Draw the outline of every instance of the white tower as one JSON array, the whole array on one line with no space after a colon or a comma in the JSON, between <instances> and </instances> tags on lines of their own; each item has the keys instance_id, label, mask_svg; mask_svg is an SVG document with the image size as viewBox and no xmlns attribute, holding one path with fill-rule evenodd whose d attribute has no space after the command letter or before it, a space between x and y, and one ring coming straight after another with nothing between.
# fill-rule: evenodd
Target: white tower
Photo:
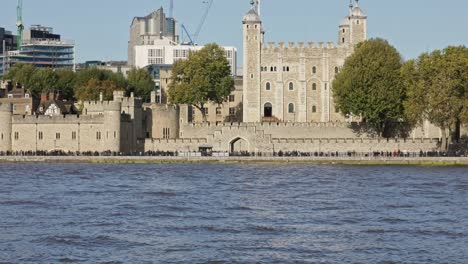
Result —
<instances>
[{"instance_id":1,"label":"white tower","mask_svg":"<svg viewBox=\"0 0 468 264\"><path fill-rule=\"evenodd\" d=\"M262 29L262 23L258 14L255 8L255 4L254 0L251 0L251 7L247 14L243 17L243 46L244 50L243 59L243 122L261 122L261 116L260 95L261 89L261 73L260 69L261 61L261 49L263 44Z\"/></svg>"},{"instance_id":2,"label":"white tower","mask_svg":"<svg viewBox=\"0 0 468 264\"><path fill-rule=\"evenodd\" d=\"M11 104L0 104L0 152L7 152L12 150L12 108Z\"/></svg>"}]
</instances>

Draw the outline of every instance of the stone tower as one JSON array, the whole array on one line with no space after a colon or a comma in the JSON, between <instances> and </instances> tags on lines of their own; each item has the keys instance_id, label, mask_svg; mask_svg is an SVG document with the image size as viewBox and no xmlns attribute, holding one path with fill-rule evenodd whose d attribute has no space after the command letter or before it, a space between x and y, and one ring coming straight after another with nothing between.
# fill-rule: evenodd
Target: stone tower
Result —
<instances>
[{"instance_id":1,"label":"stone tower","mask_svg":"<svg viewBox=\"0 0 468 264\"><path fill-rule=\"evenodd\" d=\"M260 99L261 91L261 73L260 69L261 65L261 51L263 44L263 40L262 23L256 9L254 0L251 0L251 7L248 13L243 17L243 47L244 51L243 64L243 85L244 89L243 98L244 109L243 114L243 122L257 122L261 121L261 97Z\"/></svg>"},{"instance_id":2,"label":"stone tower","mask_svg":"<svg viewBox=\"0 0 468 264\"><path fill-rule=\"evenodd\" d=\"M338 45L343 46L353 46L367 39L367 17L363 11L359 6L359 1L355 0L354 5L351 1L349 8L349 15L345 16L339 27Z\"/></svg>"},{"instance_id":3,"label":"stone tower","mask_svg":"<svg viewBox=\"0 0 468 264\"><path fill-rule=\"evenodd\" d=\"M0 104L0 152L4 152L11 151L12 145L12 112L12 108L11 104Z\"/></svg>"},{"instance_id":4,"label":"stone tower","mask_svg":"<svg viewBox=\"0 0 468 264\"><path fill-rule=\"evenodd\" d=\"M350 41L352 45L354 45L366 40L367 38L367 17L364 12L359 6L359 0L355 0L355 4L351 7L349 19L350 35Z\"/></svg>"},{"instance_id":5,"label":"stone tower","mask_svg":"<svg viewBox=\"0 0 468 264\"><path fill-rule=\"evenodd\" d=\"M105 138L106 145L103 149L114 152L118 152L122 151L120 141L121 143L121 102L110 101L106 103L108 104L104 104L104 122L106 131L102 135L103 139ZM127 141L131 141L130 137Z\"/></svg>"}]
</instances>

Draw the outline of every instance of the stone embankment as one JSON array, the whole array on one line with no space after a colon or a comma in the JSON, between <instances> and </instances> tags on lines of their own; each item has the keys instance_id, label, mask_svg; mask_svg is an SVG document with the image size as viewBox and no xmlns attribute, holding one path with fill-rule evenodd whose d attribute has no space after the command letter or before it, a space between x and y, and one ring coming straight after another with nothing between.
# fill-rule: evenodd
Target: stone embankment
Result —
<instances>
[{"instance_id":1,"label":"stone embankment","mask_svg":"<svg viewBox=\"0 0 468 264\"><path fill-rule=\"evenodd\" d=\"M4 156L0 158L0 163L83 163L130 164L184 164L188 163L211 164L269 164L273 165L300 164L319 164L342 165L411 165L434 166L468 166L468 157L145 157L126 156L110 157L67 156Z\"/></svg>"}]
</instances>

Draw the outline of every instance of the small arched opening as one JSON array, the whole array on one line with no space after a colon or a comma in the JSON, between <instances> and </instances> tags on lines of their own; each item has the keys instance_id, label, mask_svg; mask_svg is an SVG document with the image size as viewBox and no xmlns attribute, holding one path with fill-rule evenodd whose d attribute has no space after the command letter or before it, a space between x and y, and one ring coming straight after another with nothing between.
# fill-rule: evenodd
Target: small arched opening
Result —
<instances>
[{"instance_id":1,"label":"small arched opening","mask_svg":"<svg viewBox=\"0 0 468 264\"><path fill-rule=\"evenodd\" d=\"M272 104L270 103L266 103L264 106L264 117L272 117Z\"/></svg>"},{"instance_id":2,"label":"small arched opening","mask_svg":"<svg viewBox=\"0 0 468 264\"><path fill-rule=\"evenodd\" d=\"M237 137L230 142L230 152L233 153L240 153L249 152L249 145L248 141L243 138L239 137Z\"/></svg>"}]
</instances>

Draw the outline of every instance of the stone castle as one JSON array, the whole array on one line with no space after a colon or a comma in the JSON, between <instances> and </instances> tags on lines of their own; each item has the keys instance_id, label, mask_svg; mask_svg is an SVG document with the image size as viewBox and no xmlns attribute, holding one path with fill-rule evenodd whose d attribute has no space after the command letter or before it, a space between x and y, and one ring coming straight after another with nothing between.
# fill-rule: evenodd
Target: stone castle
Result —
<instances>
[{"instance_id":1,"label":"stone castle","mask_svg":"<svg viewBox=\"0 0 468 264\"><path fill-rule=\"evenodd\" d=\"M349 13L339 26L338 35L339 40L337 45L331 42L326 44L322 43L290 43L286 46L283 42L276 45L272 43L264 44L264 32L262 22L252 0L250 11L243 17L244 77L243 84L244 90L243 99L244 107L243 122L260 122L266 120L277 120L293 122L319 122L344 121L343 115L335 110L332 95L332 81L343 65L347 57L352 54L355 45L367 39L367 17L356 1L354 5L350 5Z\"/></svg>"},{"instance_id":2,"label":"stone castle","mask_svg":"<svg viewBox=\"0 0 468 264\"><path fill-rule=\"evenodd\" d=\"M150 104L132 96L126 98L122 92L115 92L112 101L80 102L75 106L82 111L80 115L43 115L13 114L20 109L9 101L0 101L0 152L30 152L47 151L116 153L123 154L163 151L179 152L181 156L192 152L209 151L225 153L249 152L270 155L274 153L293 151L314 153L329 152L391 152L399 150L413 152L437 150L442 131L428 123L414 130L408 139L379 139L365 133L358 117L345 117L335 110L332 94L332 81L357 43L366 39L367 18L356 1L339 27L339 44L308 43L265 45L263 26L254 3L242 20L244 49L244 80L236 80L236 88L228 101L222 105L210 104L206 110L209 114L208 123L200 123L201 115L188 105L176 106L158 103L156 92L152 94Z\"/></svg>"}]
</instances>

